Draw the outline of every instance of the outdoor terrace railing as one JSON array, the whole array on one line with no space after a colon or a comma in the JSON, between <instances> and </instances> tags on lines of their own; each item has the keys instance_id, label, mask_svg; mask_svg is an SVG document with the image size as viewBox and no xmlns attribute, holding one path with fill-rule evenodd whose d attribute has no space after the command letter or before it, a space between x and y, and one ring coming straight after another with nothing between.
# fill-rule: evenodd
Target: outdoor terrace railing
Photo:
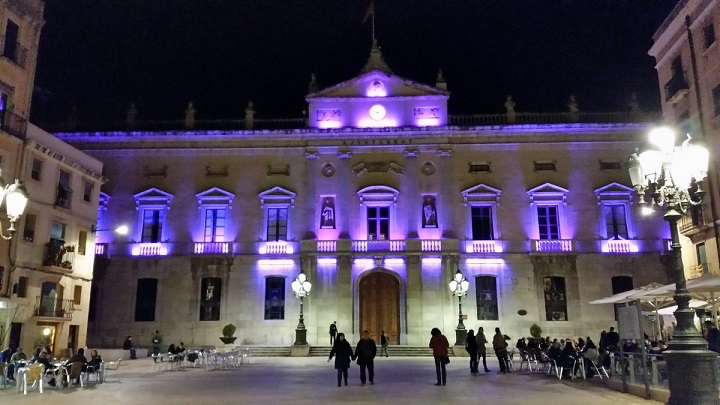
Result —
<instances>
[{"instance_id":1,"label":"outdoor terrace railing","mask_svg":"<svg viewBox=\"0 0 720 405\"><path fill-rule=\"evenodd\" d=\"M193 253L197 255L207 255L228 254L232 254L232 243L228 242L195 242L194 245Z\"/></svg>"},{"instance_id":2,"label":"outdoor terrace railing","mask_svg":"<svg viewBox=\"0 0 720 405\"><path fill-rule=\"evenodd\" d=\"M58 318L68 320L72 320L72 315L74 311L74 300L60 299L44 296L37 296L33 315L37 317L52 318Z\"/></svg>"},{"instance_id":3,"label":"outdoor terrace railing","mask_svg":"<svg viewBox=\"0 0 720 405\"><path fill-rule=\"evenodd\" d=\"M573 240L533 240L533 251L538 252L571 252L573 249Z\"/></svg>"},{"instance_id":4,"label":"outdoor terrace railing","mask_svg":"<svg viewBox=\"0 0 720 405\"><path fill-rule=\"evenodd\" d=\"M356 240L352 241L351 248L352 252L401 252L406 250L406 240Z\"/></svg>"}]
</instances>

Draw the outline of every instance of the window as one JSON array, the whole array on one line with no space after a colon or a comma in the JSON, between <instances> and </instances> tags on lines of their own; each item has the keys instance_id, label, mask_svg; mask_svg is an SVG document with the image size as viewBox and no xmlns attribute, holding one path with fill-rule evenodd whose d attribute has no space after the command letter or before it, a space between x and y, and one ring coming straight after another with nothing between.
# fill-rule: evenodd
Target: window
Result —
<instances>
[{"instance_id":1,"label":"window","mask_svg":"<svg viewBox=\"0 0 720 405\"><path fill-rule=\"evenodd\" d=\"M142 278L137 280L137 286L135 306L135 315L134 320L137 322L150 322L155 321L155 317L157 296L157 279L151 278Z\"/></svg>"},{"instance_id":2,"label":"window","mask_svg":"<svg viewBox=\"0 0 720 405\"><path fill-rule=\"evenodd\" d=\"M17 297L22 298L23 298L27 297L27 293L28 277L24 277L22 276L18 278L17 289L16 294L17 292Z\"/></svg>"},{"instance_id":3,"label":"window","mask_svg":"<svg viewBox=\"0 0 720 405\"><path fill-rule=\"evenodd\" d=\"M138 212L138 224L136 240L138 240L142 243L160 243L166 240L165 235L167 213L169 209L169 205L174 196L156 188L152 188L134 195ZM101 204L104 196L101 193Z\"/></svg>"},{"instance_id":4,"label":"window","mask_svg":"<svg viewBox=\"0 0 720 405\"><path fill-rule=\"evenodd\" d=\"M55 205L65 208L70 208L71 192L71 178L70 174L64 171L60 170L59 172L57 192L56 201Z\"/></svg>"},{"instance_id":5,"label":"window","mask_svg":"<svg viewBox=\"0 0 720 405\"><path fill-rule=\"evenodd\" d=\"M705 243L700 243L696 245L696 254L698 266L698 270L702 269L702 274L707 274L709 271L707 259L706 248Z\"/></svg>"},{"instance_id":6,"label":"window","mask_svg":"<svg viewBox=\"0 0 720 405\"><path fill-rule=\"evenodd\" d=\"M492 172L490 163L488 162L469 162L468 165L468 173L488 173Z\"/></svg>"},{"instance_id":7,"label":"window","mask_svg":"<svg viewBox=\"0 0 720 405\"><path fill-rule=\"evenodd\" d=\"M5 39L2 56L6 57L14 62L19 64L18 51L19 25L8 19L7 21L5 33Z\"/></svg>"},{"instance_id":8,"label":"window","mask_svg":"<svg viewBox=\"0 0 720 405\"><path fill-rule=\"evenodd\" d=\"M266 241L283 241L287 240L288 210L287 208L267 208L267 225L266 223L267 230Z\"/></svg>"},{"instance_id":9,"label":"window","mask_svg":"<svg viewBox=\"0 0 720 405\"><path fill-rule=\"evenodd\" d=\"M78 237L78 245L77 250L79 255L85 255L86 253L87 237L87 231L80 231Z\"/></svg>"},{"instance_id":10,"label":"window","mask_svg":"<svg viewBox=\"0 0 720 405\"><path fill-rule=\"evenodd\" d=\"M499 320L498 309L498 302L496 281L496 277L490 276L475 276L476 288L477 318L479 320Z\"/></svg>"},{"instance_id":11,"label":"window","mask_svg":"<svg viewBox=\"0 0 720 405\"><path fill-rule=\"evenodd\" d=\"M222 282L220 278L203 278L201 284L200 310L199 319L201 321L218 321L220 318L220 312L221 292Z\"/></svg>"},{"instance_id":12,"label":"window","mask_svg":"<svg viewBox=\"0 0 720 405\"><path fill-rule=\"evenodd\" d=\"M468 215L468 222L469 226L468 233L468 237L472 240L494 240L499 238L497 224L496 211L501 191L483 184L479 184L461 192L465 205L469 206Z\"/></svg>"},{"instance_id":13,"label":"window","mask_svg":"<svg viewBox=\"0 0 720 405\"><path fill-rule=\"evenodd\" d=\"M293 206L296 194L280 187L274 187L258 194L263 211L264 217L262 237L267 241L283 241L288 240L291 234L290 210Z\"/></svg>"},{"instance_id":14,"label":"window","mask_svg":"<svg viewBox=\"0 0 720 405\"><path fill-rule=\"evenodd\" d=\"M557 163L554 161L534 161L534 171L557 171Z\"/></svg>"},{"instance_id":15,"label":"window","mask_svg":"<svg viewBox=\"0 0 720 405\"><path fill-rule=\"evenodd\" d=\"M267 277L265 285L265 320L280 320L284 319L285 295L285 277Z\"/></svg>"},{"instance_id":16,"label":"window","mask_svg":"<svg viewBox=\"0 0 720 405\"><path fill-rule=\"evenodd\" d=\"M691 218L692 224L695 226L700 226L704 225L704 216L703 209L702 205L700 205L690 206L689 211Z\"/></svg>"},{"instance_id":17,"label":"window","mask_svg":"<svg viewBox=\"0 0 720 405\"><path fill-rule=\"evenodd\" d=\"M681 56L677 56L673 60L671 64L671 69L673 76L679 75L683 75L684 73Z\"/></svg>"},{"instance_id":18,"label":"window","mask_svg":"<svg viewBox=\"0 0 720 405\"><path fill-rule=\"evenodd\" d=\"M625 205L603 205L606 228L606 233L609 239L629 239L626 220Z\"/></svg>"},{"instance_id":19,"label":"window","mask_svg":"<svg viewBox=\"0 0 720 405\"><path fill-rule=\"evenodd\" d=\"M51 231L50 235L51 239L61 240L64 241L66 232L66 226L65 224L53 221L51 225Z\"/></svg>"},{"instance_id":20,"label":"window","mask_svg":"<svg viewBox=\"0 0 720 405\"><path fill-rule=\"evenodd\" d=\"M595 190L597 201L601 209L600 238L607 240L629 240L635 237L630 214L630 210L634 192L633 188L614 182Z\"/></svg>"},{"instance_id":21,"label":"window","mask_svg":"<svg viewBox=\"0 0 720 405\"><path fill-rule=\"evenodd\" d=\"M622 166L621 162L617 161L610 161L600 160L599 162L600 170L603 171L618 171L622 170Z\"/></svg>"},{"instance_id":22,"label":"window","mask_svg":"<svg viewBox=\"0 0 720 405\"><path fill-rule=\"evenodd\" d=\"M23 241L33 242L35 233L36 222L36 218L37 218L35 214L25 214L25 220L23 232Z\"/></svg>"},{"instance_id":23,"label":"window","mask_svg":"<svg viewBox=\"0 0 720 405\"><path fill-rule=\"evenodd\" d=\"M711 21L709 24L704 27L703 28L703 34L705 49L709 48L715 41L716 40L716 36L713 23Z\"/></svg>"},{"instance_id":24,"label":"window","mask_svg":"<svg viewBox=\"0 0 720 405\"><path fill-rule=\"evenodd\" d=\"M31 177L32 179L37 181L41 181L42 165L42 161L38 159L33 159L32 164L31 173Z\"/></svg>"},{"instance_id":25,"label":"window","mask_svg":"<svg viewBox=\"0 0 720 405\"><path fill-rule=\"evenodd\" d=\"M91 202L92 198L92 195L94 187L93 183L92 183L88 181L84 181L83 184L83 201L87 202Z\"/></svg>"},{"instance_id":26,"label":"window","mask_svg":"<svg viewBox=\"0 0 720 405\"><path fill-rule=\"evenodd\" d=\"M143 212L143 217L141 241L143 243L156 243L161 242L162 231L165 211L160 209L145 209Z\"/></svg>"},{"instance_id":27,"label":"window","mask_svg":"<svg viewBox=\"0 0 720 405\"><path fill-rule=\"evenodd\" d=\"M712 91L712 95L714 106L714 115L716 116L720 116L720 84L715 87L714 87Z\"/></svg>"},{"instance_id":28,"label":"window","mask_svg":"<svg viewBox=\"0 0 720 405\"><path fill-rule=\"evenodd\" d=\"M75 305L79 305L81 304L82 290L82 286L77 285L75 286L74 287L74 291L73 302Z\"/></svg>"},{"instance_id":29,"label":"window","mask_svg":"<svg viewBox=\"0 0 720 405\"><path fill-rule=\"evenodd\" d=\"M367 233L368 240L385 240L389 239L389 235L390 207L367 207L367 225L368 235Z\"/></svg>"},{"instance_id":30,"label":"window","mask_svg":"<svg viewBox=\"0 0 720 405\"><path fill-rule=\"evenodd\" d=\"M539 240L553 240L560 239L559 229L558 210L558 206L537 206L537 216L539 231Z\"/></svg>"},{"instance_id":31,"label":"window","mask_svg":"<svg viewBox=\"0 0 720 405\"><path fill-rule=\"evenodd\" d=\"M633 282L633 278L629 276L613 276L611 280L612 284L612 291L613 295L632 290L634 287ZM615 320L619 319L618 318L618 308L621 306L618 304L614 304Z\"/></svg>"},{"instance_id":32,"label":"window","mask_svg":"<svg viewBox=\"0 0 720 405\"><path fill-rule=\"evenodd\" d=\"M225 242L226 211L226 209L206 209L205 212L204 237L204 242Z\"/></svg>"},{"instance_id":33,"label":"window","mask_svg":"<svg viewBox=\"0 0 720 405\"><path fill-rule=\"evenodd\" d=\"M471 215L472 237L473 240L494 240L493 231L492 206L476 206L471 208Z\"/></svg>"},{"instance_id":34,"label":"window","mask_svg":"<svg viewBox=\"0 0 720 405\"><path fill-rule=\"evenodd\" d=\"M544 292L546 315L546 321L567 321L567 302L565 281L565 277L543 277L544 287Z\"/></svg>"}]
</instances>

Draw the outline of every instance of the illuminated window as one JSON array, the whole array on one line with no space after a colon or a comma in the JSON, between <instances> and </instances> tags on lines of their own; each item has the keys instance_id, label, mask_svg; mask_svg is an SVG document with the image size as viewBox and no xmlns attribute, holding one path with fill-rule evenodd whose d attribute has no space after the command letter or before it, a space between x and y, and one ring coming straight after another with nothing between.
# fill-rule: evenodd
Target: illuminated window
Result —
<instances>
[{"instance_id":1,"label":"illuminated window","mask_svg":"<svg viewBox=\"0 0 720 405\"><path fill-rule=\"evenodd\" d=\"M267 241L285 241L291 239L292 232L291 226L292 224L290 215L292 207L294 207L295 193L280 187L275 187L259 194L259 196L264 217L262 238Z\"/></svg>"},{"instance_id":2,"label":"illuminated window","mask_svg":"<svg viewBox=\"0 0 720 405\"><path fill-rule=\"evenodd\" d=\"M494 240L499 238L497 223L496 211L502 191L483 184L479 184L461 192L465 205L468 206L468 238L472 240Z\"/></svg>"},{"instance_id":3,"label":"illuminated window","mask_svg":"<svg viewBox=\"0 0 720 405\"><path fill-rule=\"evenodd\" d=\"M265 313L264 320L284 320L285 298L285 277L267 277L265 280Z\"/></svg>"},{"instance_id":4,"label":"illuminated window","mask_svg":"<svg viewBox=\"0 0 720 405\"><path fill-rule=\"evenodd\" d=\"M368 240L385 240L389 239L390 208L386 206L384 207L367 207L367 218Z\"/></svg>"},{"instance_id":5,"label":"illuminated window","mask_svg":"<svg viewBox=\"0 0 720 405\"><path fill-rule=\"evenodd\" d=\"M165 234L166 230L165 224L167 219L167 214L173 195L156 188L152 188L134 195L139 216L138 222L139 222L137 240L143 243L160 243L167 239Z\"/></svg>"},{"instance_id":6,"label":"illuminated window","mask_svg":"<svg viewBox=\"0 0 720 405\"><path fill-rule=\"evenodd\" d=\"M568 190L550 183L546 183L528 191L527 193L531 200L533 227L531 234L531 239L544 240L558 240L563 238L563 230L564 222L563 209L567 198Z\"/></svg>"},{"instance_id":7,"label":"illuminated window","mask_svg":"<svg viewBox=\"0 0 720 405\"><path fill-rule=\"evenodd\" d=\"M624 205L604 205L603 208L605 220L606 234L610 239L629 239L626 214Z\"/></svg>"},{"instance_id":8,"label":"illuminated window","mask_svg":"<svg viewBox=\"0 0 720 405\"><path fill-rule=\"evenodd\" d=\"M539 238L541 240L553 240L560 239L559 225L558 208L557 206L549 205L537 206L537 215Z\"/></svg>"},{"instance_id":9,"label":"illuminated window","mask_svg":"<svg viewBox=\"0 0 720 405\"><path fill-rule=\"evenodd\" d=\"M267 220L266 226L267 232L266 237L266 241L283 241L287 240L288 222L288 208L268 208L266 216Z\"/></svg>"},{"instance_id":10,"label":"illuminated window","mask_svg":"<svg viewBox=\"0 0 720 405\"><path fill-rule=\"evenodd\" d=\"M604 239L620 239L627 240L635 237L633 225L631 221L630 211L634 191L632 188L614 182L595 190L596 198L601 210L601 226L600 236Z\"/></svg>"},{"instance_id":11,"label":"illuminated window","mask_svg":"<svg viewBox=\"0 0 720 405\"><path fill-rule=\"evenodd\" d=\"M203 242L227 242L229 214L235 195L219 188L215 187L196 195L201 216L202 222L201 227L203 231Z\"/></svg>"},{"instance_id":12,"label":"illuminated window","mask_svg":"<svg viewBox=\"0 0 720 405\"><path fill-rule=\"evenodd\" d=\"M393 224L394 216L395 204L397 200L398 191L390 187L384 186L371 186L361 189L357 194L361 203L362 214L365 225L366 239L371 240L389 240L393 238L390 232ZM362 236L362 230L358 231Z\"/></svg>"}]
</instances>

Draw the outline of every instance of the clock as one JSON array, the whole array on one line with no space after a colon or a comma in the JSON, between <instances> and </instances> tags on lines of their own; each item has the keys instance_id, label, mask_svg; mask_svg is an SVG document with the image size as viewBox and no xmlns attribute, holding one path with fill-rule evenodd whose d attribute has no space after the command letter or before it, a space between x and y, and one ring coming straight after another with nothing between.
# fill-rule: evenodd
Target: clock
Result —
<instances>
[{"instance_id":1,"label":"clock","mask_svg":"<svg viewBox=\"0 0 720 405\"><path fill-rule=\"evenodd\" d=\"M371 107L369 111L369 117L376 121L382 120L385 117L386 113L386 109L381 105L377 104Z\"/></svg>"}]
</instances>

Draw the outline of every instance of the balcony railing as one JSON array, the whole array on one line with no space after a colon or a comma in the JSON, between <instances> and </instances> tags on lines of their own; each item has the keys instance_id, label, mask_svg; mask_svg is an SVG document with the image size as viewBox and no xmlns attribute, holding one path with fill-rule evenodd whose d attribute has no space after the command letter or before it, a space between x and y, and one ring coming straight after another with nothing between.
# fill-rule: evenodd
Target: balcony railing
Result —
<instances>
[{"instance_id":1,"label":"balcony railing","mask_svg":"<svg viewBox=\"0 0 720 405\"><path fill-rule=\"evenodd\" d=\"M75 246L71 245L66 245L64 240L51 238L49 242L45 244L43 259L42 265L56 272L67 273L73 272Z\"/></svg>"},{"instance_id":2,"label":"balcony railing","mask_svg":"<svg viewBox=\"0 0 720 405\"><path fill-rule=\"evenodd\" d=\"M168 249L167 244L163 243L135 243L132 247L131 252L133 256L166 256L168 253Z\"/></svg>"},{"instance_id":3,"label":"balcony railing","mask_svg":"<svg viewBox=\"0 0 720 405\"><path fill-rule=\"evenodd\" d=\"M602 246L601 250L605 253L633 253L638 252L637 241L618 239L611 239L602 242Z\"/></svg>"},{"instance_id":4,"label":"balcony railing","mask_svg":"<svg viewBox=\"0 0 720 405\"><path fill-rule=\"evenodd\" d=\"M95 255L101 257L107 257L108 255L108 243L96 243L95 248Z\"/></svg>"},{"instance_id":5,"label":"balcony railing","mask_svg":"<svg viewBox=\"0 0 720 405\"><path fill-rule=\"evenodd\" d=\"M195 242L193 252L197 255L207 255L228 254L232 253L232 247L230 242Z\"/></svg>"},{"instance_id":6,"label":"balcony railing","mask_svg":"<svg viewBox=\"0 0 720 405\"><path fill-rule=\"evenodd\" d=\"M269 241L267 242L261 242L258 247L258 253L262 255L281 255L292 254L296 253L296 247L294 242L282 241Z\"/></svg>"},{"instance_id":7,"label":"balcony railing","mask_svg":"<svg viewBox=\"0 0 720 405\"><path fill-rule=\"evenodd\" d=\"M473 240L469 241L466 241L466 247L465 251L468 253L495 253L500 251L497 245L497 241L491 240Z\"/></svg>"},{"instance_id":8,"label":"balcony railing","mask_svg":"<svg viewBox=\"0 0 720 405\"><path fill-rule=\"evenodd\" d=\"M406 240L356 240L351 242L351 250L354 252L401 252L406 250Z\"/></svg>"},{"instance_id":9,"label":"balcony railing","mask_svg":"<svg viewBox=\"0 0 720 405\"><path fill-rule=\"evenodd\" d=\"M28 50L24 47L17 41L10 43L6 43L6 36L0 36L0 48L2 51L2 57L3 57L11 61L20 67L25 68L27 58Z\"/></svg>"},{"instance_id":10,"label":"balcony railing","mask_svg":"<svg viewBox=\"0 0 720 405\"><path fill-rule=\"evenodd\" d=\"M74 301L44 296L37 296L34 311L34 316L38 317L72 320L72 315L74 311Z\"/></svg>"},{"instance_id":11,"label":"balcony railing","mask_svg":"<svg viewBox=\"0 0 720 405\"><path fill-rule=\"evenodd\" d=\"M331 240L318 240L317 243L317 251L320 252L336 252L337 250L337 241Z\"/></svg>"},{"instance_id":12,"label":"balcony railing","mask_svg":"<svg viewBox=\"0 0 720 405\"><path fill-rule=\"evenodd\" d=\"M25 139L27 126L27 120L21 116L9 110L5 110L3 115L1 111L0 114L0 129L20 139Z\"/></svg>"},{"instance_id":13,"label":"balcony railing","mask_svg":"<svg viewBox=\"0 0 720 405\"><path fill-rule=\"evenodd\" d=\"M573 249L573 245L572 240L533 240L533 247L535 252L571 252Z\"/></svg>"},{"instance_id":14,"label":"balcony railing","mask_svg":"<svg viewBox=\"0 0 720 405\"><path fill-rule=\"evenodd\" d=\"M689 87L686 79L684 73L680 72L681 73L675 73L669 81L665 85L665 89L666 101L673 102L678 98L682 96L688 92Z\"/></svg>"},{"instance_id":15,"label":"balcony railing","mask_svg":"<svg viewBox=\"0 0 720 405\"><path fill-rule=\"evenodd\" d=\"M422 240L421 243L421 250L424 252L438 252L442 251L442 240Z\"/></svg>"}]
</instances>

